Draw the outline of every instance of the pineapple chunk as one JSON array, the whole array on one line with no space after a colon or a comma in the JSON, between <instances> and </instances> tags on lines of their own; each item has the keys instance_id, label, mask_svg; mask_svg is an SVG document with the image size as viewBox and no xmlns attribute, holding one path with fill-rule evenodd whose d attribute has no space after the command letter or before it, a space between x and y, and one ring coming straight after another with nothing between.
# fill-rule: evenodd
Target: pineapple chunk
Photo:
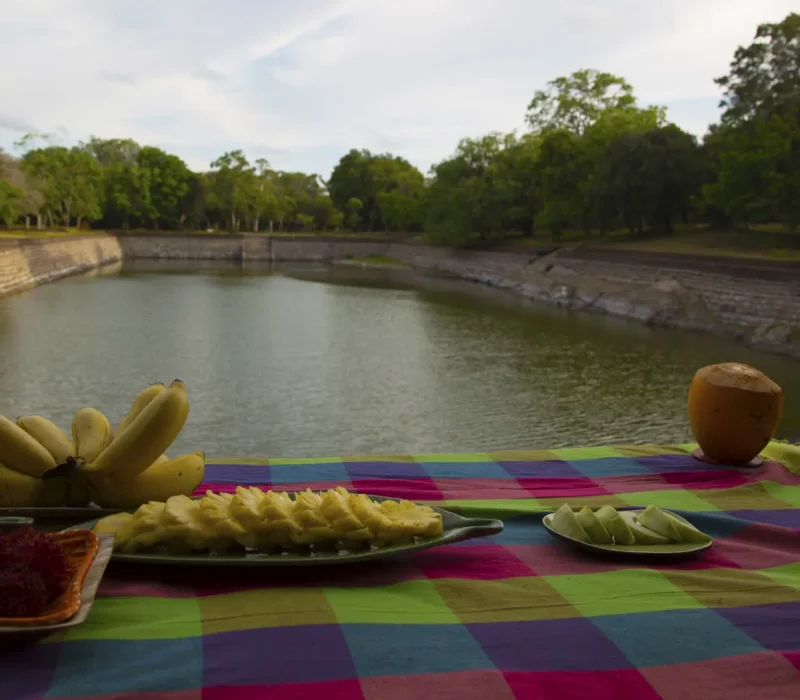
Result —
<instances>
[{"instance_id":1,"label":"pineapple chunk","mask_svg":"<svg viewBox=\"0 0 800 700\"><path fill-rule=\"evenodd\" d=\"M224 552L239 546L260 551L292 551L309 547L353 549L370 545L397 544L413 541L415 537L440 535L443 531L442 518L432 508L407 501L374 501L365 495L349 493L342 485L320 494L308 489L292 497L285 492L263 491L255 487L238 486L235 494L207 492L199 501L180 495L169 498L166 503L152 502L142 505L135 513L98 526L112 529L116 532L115 549L131 552L162 546L173 552L205 550Z\"/></svg>"}]
</instances>

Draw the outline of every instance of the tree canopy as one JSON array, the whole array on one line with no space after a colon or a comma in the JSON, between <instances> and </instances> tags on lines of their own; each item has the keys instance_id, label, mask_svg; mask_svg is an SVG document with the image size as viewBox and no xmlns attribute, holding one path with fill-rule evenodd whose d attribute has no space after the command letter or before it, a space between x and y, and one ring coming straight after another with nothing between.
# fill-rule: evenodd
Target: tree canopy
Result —
<instances>
[{"instance_id":1,"label":"tree canopy","mask_svg":"<svg viewBox=\"0 0 800 700\"><path fill-rule=\"evenodd\" d=\"M780 22L759 25L750 45L736 48L727 74L715 80L721 91L721 118L700 141L670 122L663 106L639 104L632 86L622 76L587 68L552 80L534 93L525 113L527 133L493 133L460 139L452 155L433 165L427 178L410 161L396 155L353 149L343 155L326 180L316 174L275 170L264 158L252 161L240 149L223 153L200 172L192 172L180 158L161 149L124 138L93 138L71 147L55 144L48 134L30 134L18 142L21 157L0 152L0 220L8 226L89 226L111 229L209 229L235 232L348 230L379 235L392 232L423 233L429 241L449 244L544 233L556 239L569 229L600 235L615 228L670 233L678 221L741 226L767 222L795 228L800 224L800 14L792 13Z\"/></svg>"}]
</instances>

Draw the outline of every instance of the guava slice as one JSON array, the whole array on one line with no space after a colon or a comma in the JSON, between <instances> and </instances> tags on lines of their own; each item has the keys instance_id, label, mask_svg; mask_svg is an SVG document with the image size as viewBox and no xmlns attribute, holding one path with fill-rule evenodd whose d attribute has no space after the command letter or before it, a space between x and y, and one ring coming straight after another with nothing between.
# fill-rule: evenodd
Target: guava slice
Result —
<instances>
[{"instance_id":1,"label":"guava slice","mask_svg":"<svg viewBox=\"0 0 800 700\"><path fill-rule=\"evenodd\" d=\"M598 519L596 515L592 509L587 506L580 510L577 515L577 519L583 528L592 543L597 544L612 544L612 538L604 526Z\"/></svg>"},{"instance_id":2,"label":"guava slice","mask_svg":"<svg viewBox=\"0 0 800 700\"><path fill-rule=\"evenodd\" d=\"M636 518L640 524L654 532L659 534L674 542L682 543L683 540L676 526L676 521L665 513L659 508L650 504L642 511L636 514Z\"/></svg>"},{"instance_id":3,"label":"guava slice","mask_svg":"<svg viewBox=\"0 0 800 700\"><path fill-rule=\"evenodd\" d=\"M619 514L630 528L635 539L635 543L644 545L655 544L667 544L671 541L662 535L651 530L640 523L633 511L624 511Z\"/></svg>"},{"instance_id":4,"label":"guava slice","mask_svg":"<svg viewBox=\"0 0 800 700\"><path fill-rule=\"evenodd\" d=\"M579 521L573 510L565 503L555 512L551 521L551 526L553 530L570 538L584 542L590 542L589 537Z\"/></svg>"},{"instance_id":5,"label":"guava slice","mask_svg":"<svg viewBox=\"0 0 800 700\"><path fill-rule=\"evenodd\" d=\"M611 506L602 506L595 514L600 523L603 525L611 537L614 544L625 545L631 545L635 544L635 538L629 526L621 516L619 512Z\"/></svg>"},{"instance_id":6,"label":"guava slice","mask_svg":"<svg viewBox=\"0 0 800 700\"><path fill-rule=\"evenodd\" d=\"M698 529L694 526L678 519L669 513L664 513L673 523L684 543L703 544L710 542L712 538Z\"/></svg>"}]
</instances>

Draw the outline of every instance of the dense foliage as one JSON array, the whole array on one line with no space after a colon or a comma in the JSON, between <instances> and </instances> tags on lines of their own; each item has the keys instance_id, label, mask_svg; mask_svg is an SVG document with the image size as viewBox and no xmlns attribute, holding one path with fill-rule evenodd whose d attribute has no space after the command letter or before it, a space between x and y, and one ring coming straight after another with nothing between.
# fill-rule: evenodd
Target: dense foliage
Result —
<instances>
[{"instance_id":1,"label":"dense foliage","mask_svg":"<svg viewBox=\"0 0 800 700\"><path fill-rule=\"evenodd\" d=\"M72 148L45 143L32 149L36 135L24 138L21 159L0 153L0 217L7 225L50 226L90 225L100 228L223 229L231 231L328 230L423 232L432 242L460 243L474 236L484 239L544 231L557 238L566 230L579 229L589 235L623 227L633 232L653 230L669 233L677 221L739 226L776 221L794 230L800 223L800 14L792 13L779 23L759 26L752 44L736 50L728 75L715 80L722 91L722 118L701 141L669 122L663 107L640 107L630 85L622 77L586 69L556 79L534 94L525 116L529 131L523 135L495 133L461 140L452 156L435 165L427 178L404 158L354 149L342 157L327 181L314 174L275 171L265 159L251 163L240 150L222 154L204 173L191 172L179 157L130 140L93 138Z\"/></svg>"}]
</instances>

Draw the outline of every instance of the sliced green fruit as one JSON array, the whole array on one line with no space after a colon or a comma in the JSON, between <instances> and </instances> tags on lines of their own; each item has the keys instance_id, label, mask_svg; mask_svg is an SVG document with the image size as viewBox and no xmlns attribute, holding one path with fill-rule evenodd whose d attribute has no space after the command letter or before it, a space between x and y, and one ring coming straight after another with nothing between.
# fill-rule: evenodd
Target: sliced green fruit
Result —
<instances>
[{"instance_id":1,"label":"sliced green fruit","mask_svg":"<svg viewBox=\"0 0 800 700\"><path fill-rule=\"evenodd\" d=\"M577 513L577 519L592 543L597 544L611 544L612 540L611 536L592 510L587 506Z\"/></svg>"},{"instance_id":2,"label":"sliced green fruit","mask_svg":"<svg viewBox=\"0 0 800 700\"><path fill-rule=\"evenodd\" d=\"M570 538L584 542L590 542L590 539L579 521L576 515L568 505L564 504L555 512L551 521L551 526L553 530Z\"/></svg>"},{"instance_id":3,"label":"sliced green fruit","mask_svg":"<svg viewBox=\"0 0 800 700\"><path fill-rule=\"evenodd\" d=\"M611 537L614 544L625 545L633 545L636 541L631 529L628 524L612 506L604 506L595 513L598 520L605 528Z\"/></svg>"},{"instance_id":4,"label":"sliced green fruit","mask_svg":"<svg viewBox=\"0 0 800 700\"><path fill-rule=\"evenodd\" d=\"M668 538L653 531L641 524L633 511L624 511L619 514L629 527L632 532L635 539L635 543L644 545L653 544L667 544L671 541Z\"/></svg>"},{"instance_id":5,"label":"sliced green fruit","mask_svg":"<svg viewBox=\"0 0 800 700\"><path fill-rule=\"evenodd\" d=\"M681 543L683 540L676 526L676 521L665 513L659 508L650 504L642 511L637 514L636 518L640 524L652 531L661 535L671 541Z\"/></svg>"},{"instance_id":6,"label":"sliced green fruit","mask_svg":"<svg viewBox=\"0 0 800 700\"><path fill-rule=\"evenodd\" d=\"M669 513L664 513L674 524L684 543L703 544L712 541L712 538L692 525L678 519Z\"/></svg>"}]
</instances>

